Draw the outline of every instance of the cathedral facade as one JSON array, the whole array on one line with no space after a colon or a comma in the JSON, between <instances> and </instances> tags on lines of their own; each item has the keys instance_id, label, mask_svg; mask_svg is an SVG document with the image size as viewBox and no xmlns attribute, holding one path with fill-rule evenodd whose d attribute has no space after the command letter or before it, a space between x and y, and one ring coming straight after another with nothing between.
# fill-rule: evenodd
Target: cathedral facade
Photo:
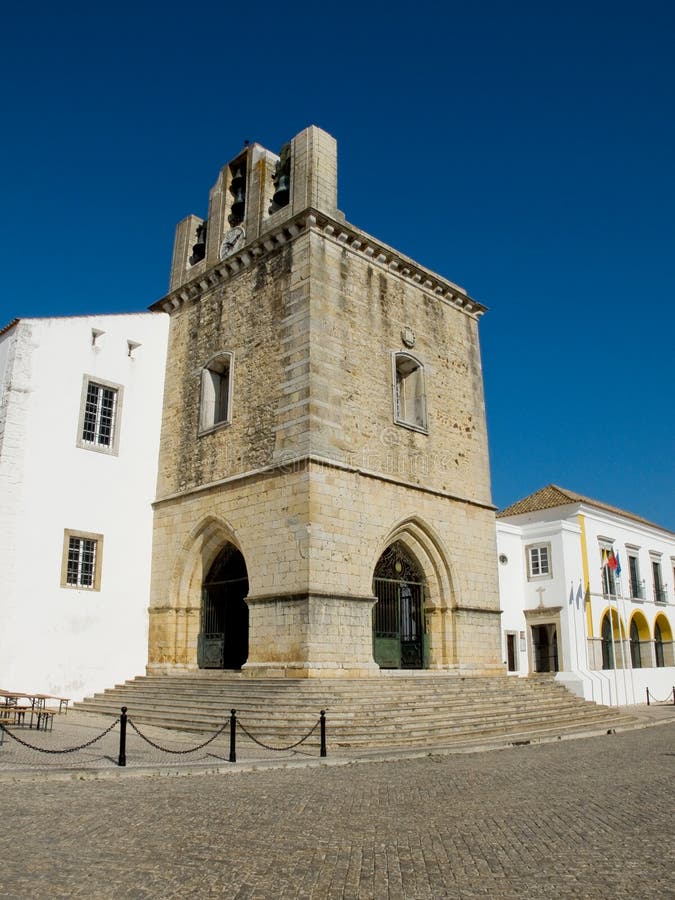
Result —
<instances>
[{"instance_id":1,"label":"cathedral facade","mask_svg":"<svg viewBox=\"0 0 675 900\"><path fill-rule=\"evenodd\" d=\"M460 288L349 224L337 206L337 151L333 137L310 126L275 154L254 143L224 166L210 195L207 219L190 216L177 226L169 294L152 307L171 315L154 519L148 671L206 668L240 669L244 675L312 677L377 674L381 669L431 669L473 673L502 672L494 510L491 500L478 322L485 309Z\"/></svg>"}]
</instances>

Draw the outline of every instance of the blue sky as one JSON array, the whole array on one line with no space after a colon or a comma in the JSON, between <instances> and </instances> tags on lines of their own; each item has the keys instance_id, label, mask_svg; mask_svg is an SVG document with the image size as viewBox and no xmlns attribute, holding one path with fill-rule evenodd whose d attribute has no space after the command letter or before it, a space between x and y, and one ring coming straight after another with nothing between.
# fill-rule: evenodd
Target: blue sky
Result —
<instances>
[{"instance_id":1,"label":"blue sky","mask_svg":"<svg viewBox=\"0 0 675 900\"><path fill-rule=\"evenodd\" d=\"M188 213L203 214L217 171L250 139L274 150L310 123L335 135L339 145L339 202L348 220L460 285L490 309L480 324L495 503L502 508L550 481L632 511L675 531L673 372L675 309L675 6L671 2L465 3L225 4L120 3L113 5L38 2L4 12L0 48L3 134L0 150L0 261L4 275L0 318L141 310L166 293L174 225Z\"/></svg>"}]
</instances>

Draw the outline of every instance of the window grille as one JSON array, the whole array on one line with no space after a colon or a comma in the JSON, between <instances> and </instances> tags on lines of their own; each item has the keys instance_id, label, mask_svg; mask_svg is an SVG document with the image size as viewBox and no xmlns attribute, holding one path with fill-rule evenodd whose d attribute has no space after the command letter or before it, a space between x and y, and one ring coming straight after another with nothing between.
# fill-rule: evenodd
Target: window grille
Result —
<instances>
[{"instance_id":1,"label":"window grille","mask_svg":"<svg viewBox=\"0 0 675 900\"><path fill-rule=\"evenodd\" d=\"M82 442L108 448L112 447L114 435L114 425L117 395L117 390L89 381L87 387L82 435Z\"/></svg>"},{"instance_id":2,"label":"window grille","mask_svg":"<svg viewBox=\"0 0 675 900\"><path fill-rule=\"evenodd\" d=\"M67 584L84 588L93 588L95 583L95 574L97 541L89 538L71 536L69 540L66 581Z\"/></svg>"},{"instance_id":3,"label":"window grille","mask_svg":"<svg viewBox=\"0 0 675 900\"><path fill-rule=\"evenodd\" d=\"M616 596L617 591L616 588L616 582L614 572L608 565L605 565L602 570L603 596Z\"/></svg>"},{"instance_id":4,"label":"window grille","mask_svg":"<svg viewBox=\"0 0 675 900\"><path fill-rule=\"evenodd\" d=\"M644 599L644 590L639 575L639 567L638 558L633 555L629 555L628 559L629 563L629 574L631 597L637 599Z\"/></svg>"}]
</instances>

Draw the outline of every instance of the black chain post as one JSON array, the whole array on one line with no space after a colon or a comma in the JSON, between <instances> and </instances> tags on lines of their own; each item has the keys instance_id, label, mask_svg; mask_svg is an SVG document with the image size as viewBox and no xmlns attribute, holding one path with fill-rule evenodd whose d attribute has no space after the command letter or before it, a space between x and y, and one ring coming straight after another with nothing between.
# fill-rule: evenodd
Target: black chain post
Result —
<instances>
[{"instance_id":1,"label":"black chain post","mask_svg":"<svg viewBox=\"0 0 675 900\"><path fill-rule=\"evenodd\" d=\"M118 766L122 767L126 766L126 738L127 716L127 707L124 705L121 709L120 726L120 740Z\"/></svg>"},{"instance_id":2,"label":"black chain post","mask_svg":"<svg viewBox=\"0 0 675 900\"><path fill-rule=\"evenodd\" d=\"M230 748L229 761L236 764L236 713L235 709L232 709L230 719Z\"/></svg>"},{"instance_id":3,"label":"black chain post","mask_svg":"<svg viewBox=\"0 0 675 900\"><path fill-rule=\"evenodd\" d=\"M326 725L325 710L320 710L320 734L321 738L320 749L320 757L324 758L327 756L326 745Z\"/></svg>"},{"instance_id":4,"label":"black chain post","mask_svg":"<svg viewBox=\"0 0 675 900\"><path fill-rule=\"evenodd\" d=\"M675 705L675 685L673 688L673 705Z\"/></svg>"},{"instance_id":5,"label":"black chain post","mask_svg":"<svg viewBox=\"0 0 675 900\"><path fill-rule=\"evenodd\" d=\"M649 707L650 703L650 696L649 689L647 686L646 690L647 700L647 704Z\"/></svg>"}]
</instances>

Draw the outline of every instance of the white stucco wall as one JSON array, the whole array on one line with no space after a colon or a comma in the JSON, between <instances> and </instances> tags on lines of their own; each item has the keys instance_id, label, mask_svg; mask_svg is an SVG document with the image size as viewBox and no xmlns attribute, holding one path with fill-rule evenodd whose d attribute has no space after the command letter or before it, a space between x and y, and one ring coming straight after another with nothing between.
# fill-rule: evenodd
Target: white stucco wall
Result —
<instances>
[{"instance_id":1,"label":"white stucco wall","mask_svg":"<svg viewBox=\"0 0 675 900\"><path fill-rule=\"evenodd\" d=\"M606 704L645 703L647 687L656 699L668 698L675 683L675 665L655 667L653 652L654 624L658 615L675 632L675 535L657 527L589 505L577 504L497 520L498 554L507 557L508 562L499 562L500 596L503 613L502 632L525 630L529 652L520 656L519 675L535 671L531 625L558 620L559 680L581 696ZM602 670L601 635L602 620L610 604L621 618L625 640L615 644L616 669ZM610 544L619 555L622 568L621 578L617 580L617 597L610 601L604 596L601 571L601 546ZM628 638L631 618L638 610L648 625L652 641L643 647L642 668L632 668ZM551 549L551 573L547 577L528 579L527 549L530 544L548 543ZM630 598L627 548L639 558L640 576L645 582L644 599ZM667 603L657 603L654 599L651 558L660 558ZM589 589L587 594L582 550L585 546ZM672 660L673 647L665 649L666 663ZM590 638L588 615L587 598L590 602Z\"/></svg>"},{"instance_id":2,"label":"white stucco wall","mask_svg":"<svg viewBox=\"0 0 675 900\"><path fill-rule=\"evenodd\" d=\"M16 327L23 342L14 362L14 373L20 374L22 389L14 392L9 416L19 423L21 454L20 478L21 502L14 516L13 575L5 578L8 550L1 548L3 591L0 614L4 651L0 660L0 686L10 689L39 691L77 698L143 672L147 654L147 620L152 532L151 502L154 498L168 321L165 314L142 313L128 315L22 320ZM78 447L78 427L84 375L123 386L122 408L118 417L119 451L117 456ZM103 534L101 590L97 591L60 586L65 529ZM18 468L6 465L3 496ZM92 345L92 328L105 332ZM129 355L128 340L140 345ZM0 482L4 475L0 459Z\"/></svg>"}]
</instances>

